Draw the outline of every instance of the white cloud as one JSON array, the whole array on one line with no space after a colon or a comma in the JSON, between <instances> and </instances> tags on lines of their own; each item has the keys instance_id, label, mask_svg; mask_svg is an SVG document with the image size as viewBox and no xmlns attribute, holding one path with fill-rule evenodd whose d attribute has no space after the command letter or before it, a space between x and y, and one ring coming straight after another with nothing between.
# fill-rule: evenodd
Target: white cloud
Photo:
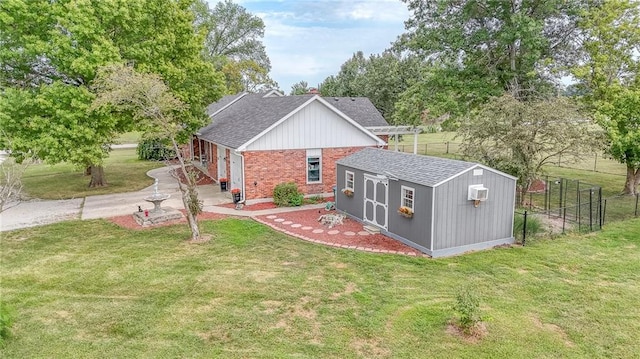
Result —
<instances>
[{"instance_id":1,"label":"white cloud","mask_svg":"<svg viewBox=\"0 0 640 359\"><path fill-rule=\"evenodd\" d=\"M358 0L326 1L322 0L306 1L285 0L276 1L246 0L237 2L246 8L249 12L262 18L265 23L265 36L263 40L272 65L271 77L278 82L282 91L289 92L293 84L303 80L308 82L310 86L316 86L329 76L337 74L342 64L358 51L362 51L367 55L384 51L403 31L403 23L409 16L406 5L398 0Z\"/></svg>"}]
</instances>

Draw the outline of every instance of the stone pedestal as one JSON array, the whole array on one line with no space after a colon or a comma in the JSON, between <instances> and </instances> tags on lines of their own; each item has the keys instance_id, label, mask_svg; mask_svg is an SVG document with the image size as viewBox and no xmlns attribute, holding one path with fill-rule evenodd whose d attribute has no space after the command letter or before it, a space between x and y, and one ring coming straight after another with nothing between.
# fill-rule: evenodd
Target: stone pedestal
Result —
<instances>
[{"instance_id":1,"label":"stone pedestal","mask_svg":"<svg viewBox=\"0 0 640 359\"><path fill-rule=\"evenodd\" d=\"M174 209L170 207L164 207L160 211L150 210L146 210L142 212L134 212L133 216L137 223L142 226L149 226L165 222L183 218L183 214L178 210Z\"/></svg>"}]
</instances>

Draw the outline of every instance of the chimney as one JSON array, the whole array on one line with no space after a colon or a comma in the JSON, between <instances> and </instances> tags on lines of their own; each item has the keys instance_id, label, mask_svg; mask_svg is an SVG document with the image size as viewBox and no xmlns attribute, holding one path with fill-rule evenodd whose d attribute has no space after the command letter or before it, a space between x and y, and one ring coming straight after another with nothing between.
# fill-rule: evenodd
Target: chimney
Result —
<instances>
[{"instance_id":1,"label":"chimney","mask_svg":"<svg viewBox=\"0 0 640 359\"><path fill-rule=\"evenodd\" d=\"M312 87L312 88L309 89L308 94L319 94L319 92L317 88Z\"/></svg>"}]
</instances>

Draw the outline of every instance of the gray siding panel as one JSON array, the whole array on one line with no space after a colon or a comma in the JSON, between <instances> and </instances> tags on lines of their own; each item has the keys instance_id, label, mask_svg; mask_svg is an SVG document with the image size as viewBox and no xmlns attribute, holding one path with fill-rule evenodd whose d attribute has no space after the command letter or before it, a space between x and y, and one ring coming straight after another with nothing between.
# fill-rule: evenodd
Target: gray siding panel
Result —
<instances>
[{"instance_id":1,"label":"gray siding panel","mask_svg":"<svg viewBox=\"0 0 640 359\"><path fill-rule=\"evenodd\" d=\"M390 179L389 184L389 226L388 231L398 236L425 248L431 248L432 207L432 188L401 180L395 181ZM398 214L397 211L401 204L401 186L411 187L415 189L414 208L414 214L412 218L405 218Z\"/></svg>"},{"instance_id":2,"label":"gray siding panel","mask_svg":"<svg viewBox=\"0 0 640 359\"><path fill-rule=\"evenodd\" d=\"M435 188L435 204L434 251L449 248L467 246L482 242L487 242L512 237L512 227L514 210L515 180L485 169L484 168L482 176L473 176L473 171L469 171L446 182ZM474 207L473 202L467 199L468 193L468 186L473 184L482 184L489 189L489 197L487 201L481 202L478 207Z\"/></svg>"},{"instance_id":3,"label":"gray siding panel","mask_svg":"<svg viewBox=\"0 0 640 359\"><path fill-rule=\"evenodd\" d=\"M340 165L337 165L337 169L336 196L335 200L337 209L348 213L361 220L363 219L364 184L364 176L362 171L353 168ZM345 172L346 170L354 172L354 197L346 197L341 191L345 185Z\"/></svg>"}]
</instances>

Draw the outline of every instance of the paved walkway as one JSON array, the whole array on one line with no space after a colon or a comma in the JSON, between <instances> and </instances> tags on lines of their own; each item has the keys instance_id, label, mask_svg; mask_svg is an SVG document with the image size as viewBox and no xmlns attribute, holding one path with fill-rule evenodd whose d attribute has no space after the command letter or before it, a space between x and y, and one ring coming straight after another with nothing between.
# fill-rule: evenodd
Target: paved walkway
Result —
<instances>
[{"instance_id":1,"label":"paved walkway","mask_svg":"<svg viewBox=\"0 0 640 359\"><path fill-rule=\"evenodd\" d=\"M153 185L139 191L117 194L90 196L82 198L63 200L34 200L10 204L6 210L0 214L0 232L43 225L73 219L82 219L82 220L111 217L131 214L137 210L139 205L143 209L152 209L154 205L144 200L144 198L152 195L154 191ZM306 208L323 208L324 204L313 205L293 208L280 208L255 211L237 210L217 205L233 202L229 194L220 192L219 187L214 185L198 186L199 197L203 202L203 211L238 216L256 216L294 211ZM162 203L162 207L170 207L178 209L184 209L177 181L169 172L173 167L162 167L147 172L150 177L158 179L158 193L169 194L170 198Z\"/></svg>"}]
</instances>

